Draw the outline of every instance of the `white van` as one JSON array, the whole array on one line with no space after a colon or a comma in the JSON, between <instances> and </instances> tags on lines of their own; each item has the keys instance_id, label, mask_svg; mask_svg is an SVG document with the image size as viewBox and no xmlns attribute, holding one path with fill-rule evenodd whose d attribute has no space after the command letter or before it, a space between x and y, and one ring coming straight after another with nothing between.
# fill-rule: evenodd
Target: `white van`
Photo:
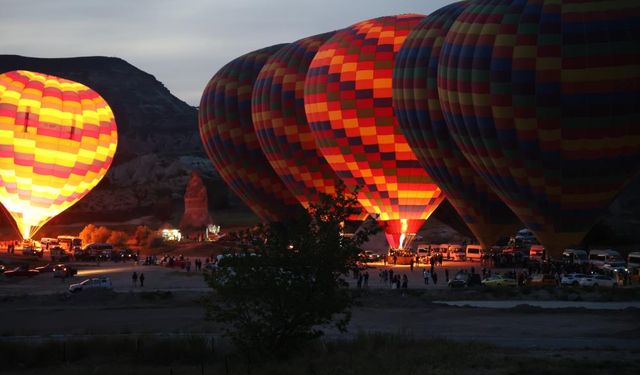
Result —
<instances>
[{"instance_id":1,"label":"white van","mask_svg":"<svg viewBox=\"0 0 640 375\"><path fill-rule=\"evenodd\" d=\"M565 249L562 255L562 259L564 263L572 264L588 264L589 260L587 252L585 250L575 249Z\"/></svg>"},{"instance_id":2,"label":"white van","mask_svg":"<svg viewBox=\"0 0 640 375\"><path fill-rule=\"evenodd\" d=\"M431 250L432 245L428 244L418 244L416 252L416 255L420 258L429 258Z\"/></svg>"},{"instance_id":3,"label":"white van","mask_svg":"<svg viewBox=\"0 0 640 375\"><path fill-rule=\"evenodd\" d=\"M457 261L464 261L466 258L466 252L464 248L460 245L450 245L449 248L449 255L452 260Z\"/></svg>"},{"instance_id":4,"label":"white van","mask_svg":"<svg viewBox=\"0 0 640 375\"><path fill-rule=\"evenodd\" d=\"M630 268L640 268L640 252L631 252L628 254L627 263L627 267Z\"/></svg>"},{"instance_id":5,"label":"white van","mask_svg":"<svg viewBox=\"0 0 640 375\"><path fill-rule=\"evenodd\" d=\"M482 257L482 249L481 245L475 244L469 244L471 245L467 245L465 251L466 255L466 259L472 261L476 260L480 261Z\"/></svg>"},{"instance_id":6,"label":"white van","mask_svg":"<svg viewBox=\"0 0 640 375\"><path fill-rule=\"evenodd\" d=\"M603 250L597 249L599 250L591 250L589 253L589 263L590 263L599 268L603 267L607 263L618 261L623 261L623 259L618 252L610 249Z\"/></svg>"}]
</instances>

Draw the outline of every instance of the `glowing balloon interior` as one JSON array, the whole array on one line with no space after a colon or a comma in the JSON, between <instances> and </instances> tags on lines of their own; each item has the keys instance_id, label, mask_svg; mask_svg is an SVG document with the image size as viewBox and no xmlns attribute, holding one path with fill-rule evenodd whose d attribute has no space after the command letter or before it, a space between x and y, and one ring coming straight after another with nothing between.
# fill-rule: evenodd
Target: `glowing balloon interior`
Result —
<instances>
[{"instance_id":1,"label":"glowing balloon interior","mask_svg":"<svg viewBox=\"0 0 640 375\"><path fill-rule=\"evenodd\" d=\"M18 229L23 238L28 239L49 220L77 202L99 183L111 165L117 146L117 130L113 112L107 103L99 94L82 84L53 76L27 71L18 70L0 74L0 201L15 220Z\"/></svg>"}]
</instances>

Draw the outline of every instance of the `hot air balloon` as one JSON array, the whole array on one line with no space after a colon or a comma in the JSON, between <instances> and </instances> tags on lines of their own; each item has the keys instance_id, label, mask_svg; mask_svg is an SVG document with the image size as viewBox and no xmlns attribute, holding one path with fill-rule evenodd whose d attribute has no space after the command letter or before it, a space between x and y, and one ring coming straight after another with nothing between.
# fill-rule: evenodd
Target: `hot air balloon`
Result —
<instances>
[{"instance_id":1,"label":"hot air balloon","mask_svg":"<svg viewBox=\"0 0 640 375\"><path fill-rule=\"evenodd\" d=\"M321 47L311 63L305 84L305 108L310 125L322 154L340 178L350 187L360 186L359 201L368 212L382 222L390 247L403 249L407 244L405 240L417 232L424 222L445 197L417 160L399 127L392 108L392 73L395 55L409 32L423 17L419 15L400 15L363 21L338 32Z\"/></svg>"},{"instance_id":2,"label":"hot air balloon","mask_svg":"<svg viewBox=\"0 0 640 375\"><path fill-rule=\"evenodd\" d=\"M22 237L28 239L49 220L77 202L99 183L111 165L117 146L117 128L111 108L99 94L82 84L53 76L29 71L19 70L0 74L0 201L13 218Z\"/></svg>"},{"instance_id":3,"label":"hot air balloon","mask_svg":"<svg viewBox=\"0 0 640 375\"><path fill-rule=\"evenodd\" d=\"M604 212L614 197L637 172L640 166L640 6L636 1L539 1L483 0L470 3L450 28L441 51L438 73L439 98L451 135L473 167L545 246L549 254L558 255L564 248L580 243L586 233Z\"/></svg>"},{"instance_id":4,"label":"hot air balloon","mask_svg":"<svg viewBox=\"0 0 640 375\"><path fill-rule=\"evenodd\" d=\"M304 108L304 83L309 65L320 46L332 36L334 32L304 38L285 46L268 59L257 78L253 91L252 110L254 127L262 149L270 164L292 193L305 208L319 201L319 193L332 195L336 193L337 175L321 155L308 125ZM353 220L364 220L367 213L361 210L363 214L353 214Z\"/></svg>"},{"instance_id":5,"label":"hot air balloon","mask_svg":"<svg viewBox=\"0 0 640 375\"><path fill-rule=\"evenodd\" d=\"M251 97L253 86L260 71L269 57L285 45L281 44L251 52L235 59L219 70L208 83L202 96L199 113L199 127L201 139L208 156L221 176L231 189L264 221L280 221L299 204L272 168L260 147L254 128L251 115Z\"/></svg>"},{"instance_id":6,"label":"hot air balloon","mask_svg":"<svg viewBox=\"0 0 640 375\"><path fill-rule=\"evenodd\" d=\"M469 3L465 2L457 2L444 7L429 15L416 26L406 39L396 57L393 79L393 103L399 124L408 142L422 165L445 193L448 199L481 244L486 250L501 237L510 235L522 226L517 218L474 170L451 138L440 107L437 88L438 59L445 36L455 20Z\"/></svg>"}]
</instances>

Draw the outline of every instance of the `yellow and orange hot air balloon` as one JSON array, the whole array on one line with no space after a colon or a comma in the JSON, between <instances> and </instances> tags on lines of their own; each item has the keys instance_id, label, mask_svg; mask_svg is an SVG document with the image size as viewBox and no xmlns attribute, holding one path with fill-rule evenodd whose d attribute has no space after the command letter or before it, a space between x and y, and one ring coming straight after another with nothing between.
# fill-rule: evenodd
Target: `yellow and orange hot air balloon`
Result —
<instances>
[{"instance_id":1,"label":"yellow and orange hot air balloon","mask_svg":"<svg viewBox=\"0 0 640 375\"><path fill-rule=\"evenodd\" d=\"M50 219L77 202L99 183L106 173L112 162L117 146L117 130L113 112L105 100L96 92L82 84L53 76L29 71L19 70L0 74L0 201L15 220L17 227L23 238L28 239Z\"/></svg>"}]
</instances>

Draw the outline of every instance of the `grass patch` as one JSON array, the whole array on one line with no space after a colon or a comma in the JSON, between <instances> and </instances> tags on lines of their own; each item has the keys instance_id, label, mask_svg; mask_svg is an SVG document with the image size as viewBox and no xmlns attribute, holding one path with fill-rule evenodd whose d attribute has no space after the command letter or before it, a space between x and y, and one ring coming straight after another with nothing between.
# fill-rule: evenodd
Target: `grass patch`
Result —
<instances>
[{"instance_id":1,"label":"grass patch","mask_svg":"<svg viewBox=\"0 0 640 375\"><path fill-rule=\"evenodd\" d=\"M10 342L0 342L0 362L5 373L36 374L45 373L49 375L64 374L150 374L154 373L193 374L229 374L280 375L315 374L319 375L426 374L441 375L460 374L539 374L566 375L635 374L640 361L633 362L562 358L552 353L543 358L528 356L525 350L499 348L485 344L473 342L463 343L439 339L416 339L404 336L378 335L362 335L353 340L321 341L301 350L298 355L283 362L251 363L250 356L220 352L212 339L204 336L189 336L164 338L152 337L128 337L96 338L81 340L55 340L36 343Z\"/></svg>"}]
</instances>

